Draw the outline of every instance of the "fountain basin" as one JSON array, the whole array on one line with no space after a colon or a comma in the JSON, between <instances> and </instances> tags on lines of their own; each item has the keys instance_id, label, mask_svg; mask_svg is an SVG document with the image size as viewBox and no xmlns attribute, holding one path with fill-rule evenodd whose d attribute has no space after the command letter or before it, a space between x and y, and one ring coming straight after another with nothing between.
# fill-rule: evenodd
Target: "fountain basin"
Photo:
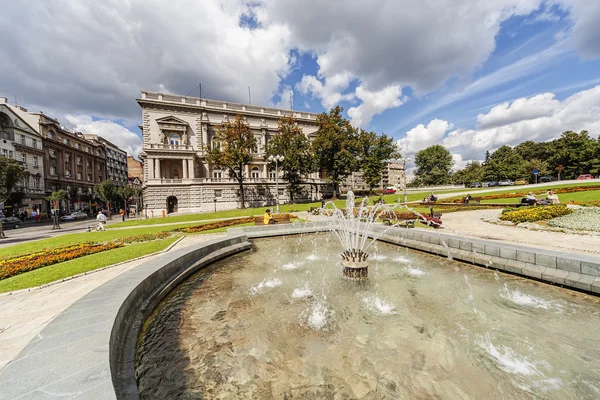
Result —
<instances>
[{"instance_id":1,"label":"fountain basin","mask_svg":"<svg viewBox=\"0 0 600 400\"><path fill-rule=\"evenodd\" d=\"M364 280L368 279L368 261L360 261L342 260L341 264L343 268L343 276L348 279L353 280Z\"/></svg>"}]
</instances>

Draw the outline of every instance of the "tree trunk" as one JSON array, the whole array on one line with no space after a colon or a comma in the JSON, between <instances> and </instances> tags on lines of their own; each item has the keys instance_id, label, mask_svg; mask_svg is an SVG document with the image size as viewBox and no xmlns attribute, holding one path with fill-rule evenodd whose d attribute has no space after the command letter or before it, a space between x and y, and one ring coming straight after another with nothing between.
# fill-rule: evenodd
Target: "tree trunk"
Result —
<instances>
[{"instance_id":1,"label":"tree trunk","mask_svg":"<svg viewBox=\"0 0 600 400\"><path fill-rule=\"evenodd\" d=\"M240 171L238 176L238 180L240 193L241 205L240 209L245 209L245 197L243 187L243 165L240 165Z\"/></svg>"},{"instance_id":2,"label":"tree trunk","mask_svg":"<svg viewBox=\"0 0 600 400\"><path fill-rule=\"evenodd\" d=\"M6 236L4 232L3 224L1 222L0 225L0 238L6 238Z\"/></svg>"}]
</instances>

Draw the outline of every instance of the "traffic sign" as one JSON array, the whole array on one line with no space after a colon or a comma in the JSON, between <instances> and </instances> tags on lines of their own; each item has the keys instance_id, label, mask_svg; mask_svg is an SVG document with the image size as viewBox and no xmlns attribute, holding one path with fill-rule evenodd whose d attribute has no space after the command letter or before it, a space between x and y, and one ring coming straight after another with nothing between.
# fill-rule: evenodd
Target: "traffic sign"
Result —
<instances>
[{"instance_id":1,"label":"traffic sign","mask_svg":"<svg viewBox=\"0 0 600 400\"><path fill-rule=\"evenodd\" d=\"M535 169L533 172L534 175L538 175L539 174L539 170Z\"/></svg>"}]
</instances>

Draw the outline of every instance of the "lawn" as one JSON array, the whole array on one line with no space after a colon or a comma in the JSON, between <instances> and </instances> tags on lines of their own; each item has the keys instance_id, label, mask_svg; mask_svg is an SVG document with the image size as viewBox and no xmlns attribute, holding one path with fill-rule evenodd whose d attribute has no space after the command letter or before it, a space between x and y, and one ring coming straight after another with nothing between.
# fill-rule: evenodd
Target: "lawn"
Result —
<instances>
[{"instance_id":1,"label":"lawn","mask_svg":"<svg viewBox=\"0 0 600 400\"><path fill-rule=\"evenodd\" d=\"M163 250L178 239L176 237L171 237L166 239L134 244L100 253L87 256L45 267L11 277L0 281L0 293L33 287L41 285L100 268Z\"/></svg>"},{"instance_id":2,"label":"lawn","mask_svg":"<svg viewBox=\"0 0 600 400\"><path fill-rule=\"evenodd\" d=\"M578 202L586 201L591 200L600 200L600 190L596 190L594 191L590 191L558 194L559 200L563 203L569 203L573 201ZM520 202L520 198L507 198L505 199L485 200L481 201L481 204L490 203L497 203L516 204ZM536 196L539 200L546 198L546 190L541 194L536 194Z\"/></svg>"}]
</instances>

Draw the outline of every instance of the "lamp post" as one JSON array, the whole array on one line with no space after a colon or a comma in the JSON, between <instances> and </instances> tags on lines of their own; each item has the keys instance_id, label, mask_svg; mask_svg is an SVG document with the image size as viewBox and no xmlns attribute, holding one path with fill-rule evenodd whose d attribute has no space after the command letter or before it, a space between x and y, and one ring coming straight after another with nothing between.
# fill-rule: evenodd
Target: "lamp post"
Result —
<instances>
[{"instance_id":1,"label":"lamp post","mask_svg":"<svg viewBox=\"0 0 600 400\"><path fill-rule=\"evenodd\" d=\"M407 187L406 168L406 164L409 160L410 162L410 158L402 158L403 164L403 174L404 198L404 202L406 205L407 201Z\"/></svg>"},{"instance_id":2,"label":"lamp post","mask_svg":"<svg viewBox=\"0 0 600 400\"><path fill-rule=\"evenodd\" d=\"M275 162L276 170L276 213L279 214L280 212L280 203L278 187L278 163L284 161L284 156L282 155L278 155L274 156L272 155L267 158L271 162Z\"/></svg>"}]
</instances>

